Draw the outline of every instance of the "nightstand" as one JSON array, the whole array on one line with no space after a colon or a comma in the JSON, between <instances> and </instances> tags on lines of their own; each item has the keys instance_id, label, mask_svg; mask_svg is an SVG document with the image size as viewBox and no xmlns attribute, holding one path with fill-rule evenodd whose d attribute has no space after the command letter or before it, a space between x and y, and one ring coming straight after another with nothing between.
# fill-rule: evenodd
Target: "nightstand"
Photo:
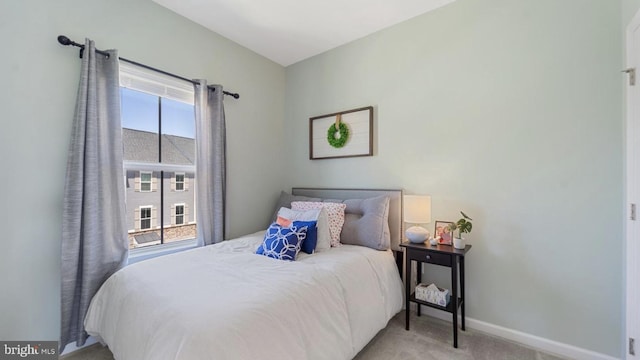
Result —
<instances>
[{"instance_id":1,"label":"nightstand","mask_svg":"<svg viewBox=\"0 0 640 360\"><path fill-rule=\"evenodd\" d=\"M461 310L461 329L465 331L465 293L464 270L464 259L465 255L470 249L472 245L467 245L464 250L460 250L448 245L437 245L433 246L427 243L416 244L408 242L405 242L399 245L404 248L405 272L405 300L406 330L410 330L410 306L411 302L417 303L417 316L421 315L420 305L426 306L451 313L453 318L453 344L454 348L458 348L458 310ZM411 293L411 266L413 260L418 264L417 275L417 283L421 283L422 273L422 264L425 263L449 267L451 270L451 291L449 304L445 307L423 301L415 298L415 293ZM458 279L460 283L460 293L458 296Z\"/></svg>"}]
</instances>

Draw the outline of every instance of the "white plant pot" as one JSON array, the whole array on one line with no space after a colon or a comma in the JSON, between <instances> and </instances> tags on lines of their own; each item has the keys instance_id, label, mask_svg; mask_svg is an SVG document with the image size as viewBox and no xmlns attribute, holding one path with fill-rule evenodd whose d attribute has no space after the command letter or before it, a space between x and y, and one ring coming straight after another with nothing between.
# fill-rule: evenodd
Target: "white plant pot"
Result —
<instances>
[{"instance_id":1,"label":"white plant pot","mask_svg":"<svg viewBox=\"0 0 640 360\"><path fill-rule=\"evenodd\" d=\"M455 238L454 236L453 242L453 246L454 248L462 250L465 249L466 243L464 238Z\"/></svg>"}]
</instances>

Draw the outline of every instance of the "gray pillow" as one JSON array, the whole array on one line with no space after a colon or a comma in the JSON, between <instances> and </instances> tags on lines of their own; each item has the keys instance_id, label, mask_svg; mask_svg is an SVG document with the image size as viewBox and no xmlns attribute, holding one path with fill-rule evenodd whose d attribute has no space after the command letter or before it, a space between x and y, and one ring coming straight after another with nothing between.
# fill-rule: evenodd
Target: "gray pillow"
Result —
<instances>
[{"instance_id":1,"label":"gray pillow","mask_svg":"<svg viewBox=\"0 0 640 360\"><path fill-rule=\"evenodd\" d=\"M346 204L345 215L345 220L341 234L341 243L345 244L365 246L377 250L387 250L390 246L390 233L388 221L389 207L389 198L386 196L373 197L375 198L344 200L343 203Z\"/></svg>"},{"instance_id":2,"label":"gray pillow","mask_svg":"<svg viewBox=\"0 0 640 360\"><path fill-rule=\"evenodd\" d=\"M277 204L271 220L271 222L276 221L278 212L281 207L291 208L291 203L295 201L311 201L315 202L322 201L322 199L303 196L298 196L292 195L282 190Z\"/></svg>"}]
</instances>

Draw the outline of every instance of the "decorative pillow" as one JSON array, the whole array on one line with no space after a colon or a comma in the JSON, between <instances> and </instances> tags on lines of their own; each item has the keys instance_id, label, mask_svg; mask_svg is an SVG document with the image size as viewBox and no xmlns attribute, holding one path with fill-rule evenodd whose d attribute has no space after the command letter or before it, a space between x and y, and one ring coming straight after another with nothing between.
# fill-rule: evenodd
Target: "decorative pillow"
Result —
<instances>
[{"instance_id":1,"label":"decorative pillow","mask_svg":"<svg viewBox=\"0 0 640 360\"><path fill-rule=\"evenodd\" d=\"M274 213L271 221L275 221L279 210L281 207L291 208L291 203L294 201L321 201L321 198L313 198L304 196L300 196L292 195L282 190L279 199L276 205Z\"/></svg>"},{"instance_id":2,"label":"decorative pillow","mask_svg":"<svg viewBox=\"0 0 640 360\"><path fill-rule=\"evenodd\" d=\"M307 210L323 208L327 211L329 226L329 230L331 238L331 246L334 247L340 246L340 233L345 220L344 213L346 206L346 204L325 202L305 202L294 201L291 204L293 210Z\"/></svg>"},{"instance_id":3,"label":"decorative pillow","mask_svg":"<svg viewBox=\"0 0 640 360\"><path fill-rule=\"evenodd\" d=\"M329 227L329 223L327 211L323 208L304 211L298 211L283 207L278 212L278 217L282 217L290 220L309 221L317 221L317 239L316 250L319 251L329 249L331 246L331 239Z\"/></svg>"},{"instance_id":4,"label":"decorative pillow","mask_svg":"<svg viewBox=\"0 0 640 360\"><path fill-rule=\"evenodd\" d=\"M390 246L390 233L388 221L389 207L389 198L386 196L373 197L375 198L346 200L343 202L346 206L345 213L345 221L342 229L340 241L345 244L365 246L377 250L387 250Z\"/></svg>"},{"instance_id":5,"label":"decorative pillow","mask_svg":"<svg viewBox=\"0 0 640 360\"><path fill-rule=\"evenodd\" d=\"M303 241L301 245L301 251L302 251L308 254L313 254L316 248L317 244L318 237L317 232L317 221L293 221L292 226L298 229L307 228L307 236Z\"/></svg>"},{"instance_id":6,"label":"decorative pillow","mask_svg":"<svg viewBox=\"0 0 640 360\"><path fill-rule=\"evenodd\" d=\"M282 227L287 227L289 228L294 227L300 229L303 227L307 227L307 234L306 238L302 241L300 250L308 254L313 254L316 248L317 244L317 221L294 221L283 217L278 215L276 223Z\"/></svg>"},{"instance_id":7,"label":"decorative pillow","mask_svg":"<svg viewBox=\"0 0 640 360\"><path fill-rule=\"evenodd\" d=\"M283 227L290 227L293 222L292 220L282 217L279 215L278 214L276 221L277 224Z\"/></svg>"},{"instance_id":8,"label":"decorative pillow","mask_svg":"<svg viewBox=\"0 0 640 360\"><path fill-rule=\"evenodd\" d=\"M296 228L296 226L288 227L283 227L274 222L267 230L263 242L256 251L256 254L258 254L277 259L282 260L294 261L307 234L307 227Z\"/></svg>"}]
</instances>

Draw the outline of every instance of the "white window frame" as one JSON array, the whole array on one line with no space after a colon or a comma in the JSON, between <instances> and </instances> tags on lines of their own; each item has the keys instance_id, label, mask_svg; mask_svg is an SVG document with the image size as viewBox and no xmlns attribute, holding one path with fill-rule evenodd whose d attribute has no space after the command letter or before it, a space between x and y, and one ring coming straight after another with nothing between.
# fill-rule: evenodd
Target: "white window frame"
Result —
<instances>
[{"instance_id":1,"label":"white window frame","mask_svg":"<svg viewBox=\"0 0 640 360\"><path fill-rule=\"evenodd\" d=\"M194 105L195 101L195 92L193 84L161 73L125 62L120 62L119 67L119 78L120 86L123 87L157 96L174 100L189 104Z\"/></svg>"},{"instance_id":2,"label":"white window frame","mask_svg":"<svg viewBox=\"0 0 640 360\"><path fill-rule=\"evenodd\" d=\"M153 172L151 171L140 171L140 192L152 192L153 190ZM143 174L148 174L149 176L150 177L148 182L147 181L143 181ZM147 182L149 185L149 190L144 190L143 188L143 184L146 184Z\"/></svg>"},{"instance_id":3,"label":"white window frame","mask_svg":"<svg viewBox=\"0 0 640 360\"><path fill-rule=\"evenodd\" d=\"M175 186L175 191L177 191L181 192L185 191L186 173L182 172L177 172L174 174ZM182 176L182 180L180 183L178 180L178 176ZM178 184L181 184L182 188L183 189L178 189Z\"/></svg>"},{"instance_id":4,"label":"white window frame","mask_svg":"<svg viewBox=\"0 0 640 360\"><path fill-rule=\"evenodd\" d=\"M152 230L153 226L152 222L153 216L153 206L149 205L145 205L147 206L140 206L139 209L139 214L140 230ZM149 217L144 217L143 219L143 209L148 209L149 211ZM149 221L149 227L144 229L143 224L143 220L147 220L148 219Z\"/></svg>"},{"instance_id":5,"label":"white window frame","mask_svg":"<svg viewBox=\"0 0 640 360\"><path fill-rule=\"evenodd\" d=\"M185 219L185 207L186 207L185 203L176 203L178 204L174 204L174 209L175 215L174 213L175 219L175 225L177 226L186 224ZM182 214L179 215L178 212L178 207L182 207ZM180 216L182 220L179 224L178 222L178 218L179 216Z\"/></svg>"},{"instance_id":6,"label":"white window frame","mask_svg":"<svg viewBox=\"0 0 640 360\"><path fill-rule=\"evenodd\" d=\"M121 62L119 68L120 86L129 89L193 105L195 92L191 83L125 62ZM129 264L146 259L192 248L197 247L196 238L177 242L172 242L159 245L149 246L130 249L129 256ZM149 163L130 161L123 161L124 170L152 172L152 178L151 191L157 191L153 185L153 172L183 172L185 176L184 192L190 185L186 173L196 174L195 165L186 165ZM160 226L156 225L155 229L162 229L164 219L159 219ZM189 211L195 219L195 207ZM153 230L153 206L151 212L152 220L151 224ZM138 208L141 215L142 206ZM161 195L167 199L166 193ZM194 220L188 224L196 224ZM163 182L164 179L157 179ZM186 203L184 209L186 212Z\"/></svg>"}]
</instances>

